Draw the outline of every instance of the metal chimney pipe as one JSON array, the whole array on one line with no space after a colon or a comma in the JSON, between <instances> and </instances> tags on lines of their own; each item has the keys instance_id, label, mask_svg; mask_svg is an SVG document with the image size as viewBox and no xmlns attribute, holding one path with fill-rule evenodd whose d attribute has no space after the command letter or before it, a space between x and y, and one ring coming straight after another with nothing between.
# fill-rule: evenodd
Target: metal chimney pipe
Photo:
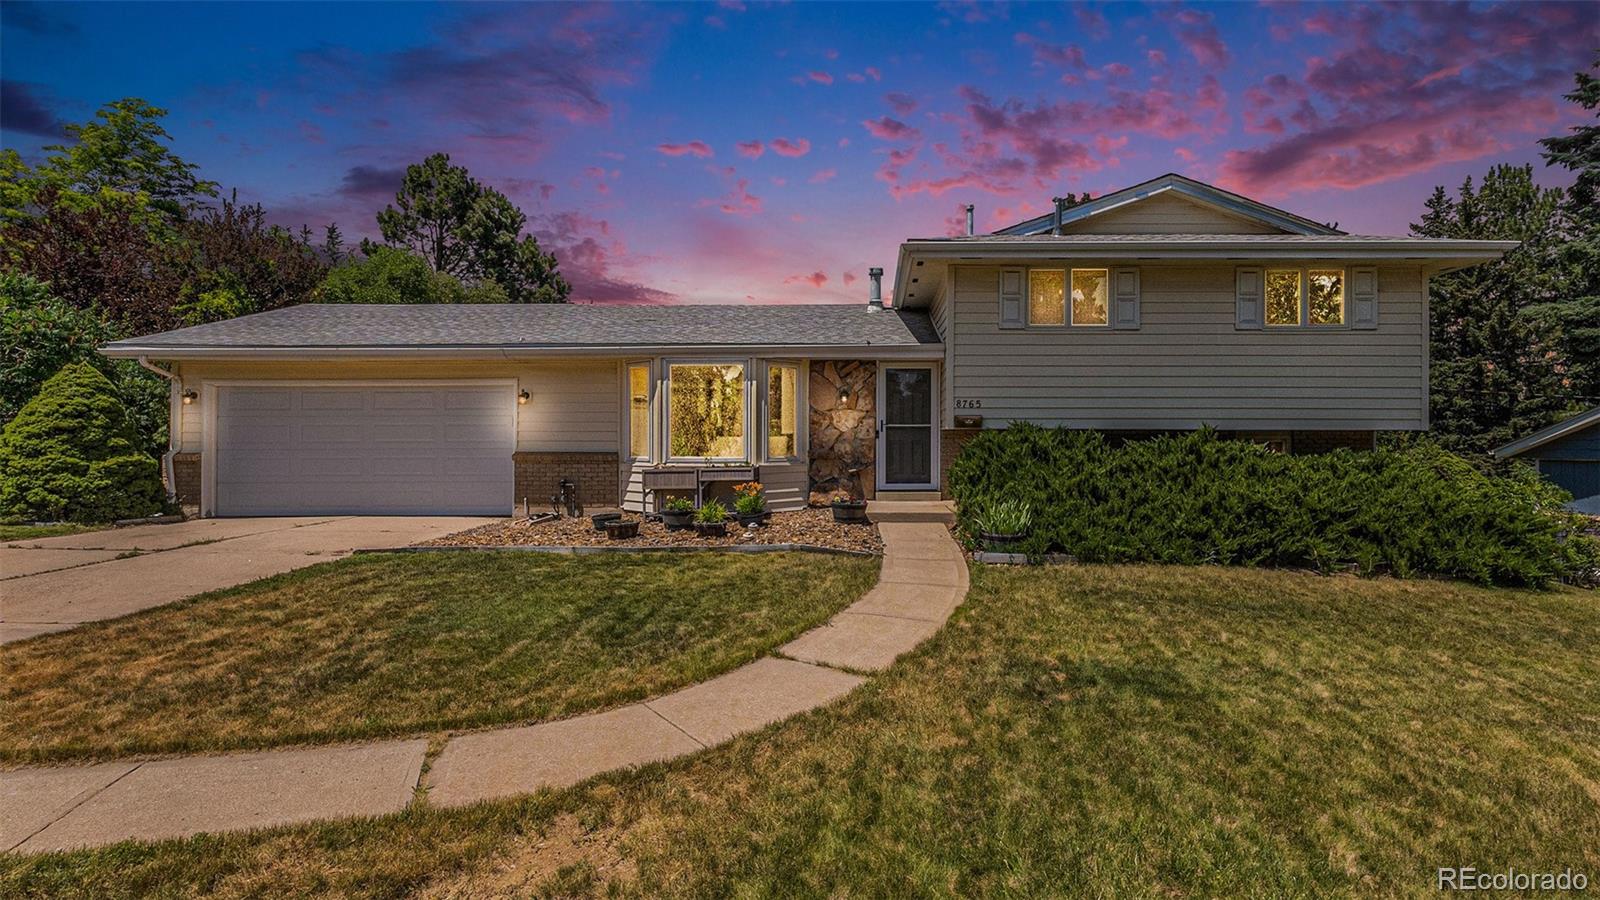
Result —
<instances>
[{"instance_id":1,"label":"metal chimney pipe","mask_svg":"<svg viewBox=\"0 0 1600 900\"><path fill-rule=\"evenodd\" d=\"M1054 209L1054 214L1052 231L1052 235L1059 236L1062 234L1063 221L1066 199L1062 197L1053 197Z\"/></svg>"},{"instance_id":2,"label":"metal chimney pipe","mask_svg":"<svg viewBox=\"0 0 1600 900\"><path fill-rule=\"evenodd\" d=\"M975 233L974 210L975 208L973 204L965 204L965 223L966 227L965 234L972 237Z\"/></svg>"},{"instance_id":3,"label":"metal chimney pipe","mask_svg":"<svg viewBox=\"0 0 1600 900\"><path fill-rule=\"evenodd\" d=\"M882 311L884 307L882 296L881 280L884 270L880 267L873 267L868 269L869 281L869 298L868 307L869 311Z\"/></svg>"}]
</instances>

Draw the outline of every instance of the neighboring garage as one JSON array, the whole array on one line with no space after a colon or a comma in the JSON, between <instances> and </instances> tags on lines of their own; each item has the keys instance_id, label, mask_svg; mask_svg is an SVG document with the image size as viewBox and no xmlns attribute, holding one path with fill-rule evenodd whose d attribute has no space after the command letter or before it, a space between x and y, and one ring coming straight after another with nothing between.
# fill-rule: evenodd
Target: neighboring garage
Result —
<instances>
[{"instance_id":1,"label":"neighboring garage","mask_svg":"<svg viewBox=\"0 0 1600 900\"><path fill-rule=\"evenodd\" d=\"M1600 516L1600 406L1492 451L1497 458L1518 457L1534 464L1544 478L1568 491L1575 498L1568 507L1583 513Z\"/></svg>"},{"instance_id":2,"label":"neighboring garage","mask_svg":"<svg viewBox=\"0 0 1600 900\"><path fill-rule=\"evenodd\" d=\"M334 514L404 515L417 514L508 514L513 504L513 456L516 440L515 382L453 382L368 384L217 384L207 400L216 417L206 434L215 436L203 457L213 462L205 476L214 516Z\"/></svg>"}]
</instances>

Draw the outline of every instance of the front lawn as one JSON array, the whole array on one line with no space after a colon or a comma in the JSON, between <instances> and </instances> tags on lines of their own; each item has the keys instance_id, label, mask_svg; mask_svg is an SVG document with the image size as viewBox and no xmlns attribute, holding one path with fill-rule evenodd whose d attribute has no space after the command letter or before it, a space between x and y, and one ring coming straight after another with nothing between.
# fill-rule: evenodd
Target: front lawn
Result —
<instances>
[{"instance_id":1,"label":"front lawn","mask_svg":"<svg viewBox=\"0 0 1600 900\"><path fill-rule=\"evenodd\" d=\"M0 524L0 543L37 539L101 530L106 526L56 523L54 524Z\"/></svg>"},{"instance_id":2,"label":"front lawn","mask_svg":"<svg viewBox=\"0 0 1600 900\"><path fill-rule=\"evenodd\" d=\"M759 657L853 602L875 582L878 560L805 554L556 556L526 553L433 553L362 556L294 572L128 617L8 646L0 677L0 758L12 764L335 741L549 719L660 695Z\"/></svg>"},{"instance_id":3,"label":"front lawn","mask_svg":"<svg viewBox=\"0 0 1600 900\"><path fill-rule=\"evenodd\" d=\"M1507 590L1428 581L1362 580L1253 569L1088 566L1044 569L975 569L969 600L939 635L841 702L689 758L526 799L444 811L421 805L392 817L0 861L0 893L16 896L429 894L475 896L624 893L639 896L1227 896L1432 895L1435 867L1600 872L1600 601L1593 592Z\"/></svg>"}]
</instances>

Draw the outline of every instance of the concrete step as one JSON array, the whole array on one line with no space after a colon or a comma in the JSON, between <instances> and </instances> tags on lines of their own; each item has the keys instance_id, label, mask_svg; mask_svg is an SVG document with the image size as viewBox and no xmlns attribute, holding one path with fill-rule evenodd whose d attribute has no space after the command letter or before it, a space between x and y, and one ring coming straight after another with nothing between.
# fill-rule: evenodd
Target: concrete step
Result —
<instances>
[{"instance_id":1,"label":"concrete step","mask_svg":"<svg viewBox=\"0 0 1600 900\"><path fill-rule=\"evenodd\" d=\"M953 525L955 521L954 502L939 500L922 500L876 499L868 502L867 507L868 518L875 523L898 522L930 522Z\"/></svg>"},{"instance_id":2,"label":"concrete step","mask_svg":"<svg viewBox=\"0 0 1600 900\"><path fill-rule=\"evenodd\" d=\"M933 490L918 491L912 490L886 490L877 492L876 499L881 500L906 501L937 501L941 499L940 492Z\"/></svg>"}]
</instances>

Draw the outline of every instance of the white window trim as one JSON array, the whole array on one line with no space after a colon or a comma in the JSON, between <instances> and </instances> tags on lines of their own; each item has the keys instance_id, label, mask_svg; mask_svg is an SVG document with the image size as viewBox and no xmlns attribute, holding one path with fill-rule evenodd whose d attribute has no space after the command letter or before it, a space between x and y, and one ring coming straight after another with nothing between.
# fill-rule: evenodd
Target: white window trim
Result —
<instances>
[{"instance_id":1,"label":"white window trim","mask_svg":"<svg viewBox=\"0 0 1600 900\"><path fill-rule=\"evenodd\" d=\"M760 425L761 458L764 463L781 464L791 464L805 459L808 440L808 402L806 394L809 377L808 366L802 365L800 361L789 359L761 359L756 361L760 371L760 384L758 408L756 419ZM770 451L768 429L770 386L770 370L774 367L785 367L794 369L796 390L795 403L796 422L795 453L784 456L774 456Z\"/></svg>"},{"instance_id":2,"label":"white window trim","mask_svg":"<svg viewBox=\"0 0 1600 900\"><path fill-rule=\"evenodd\" d=\"M752 419L754 386L757 382L751 378L756 361L746 357L676 357L662 359L662 382L664 389L662 393L661 412L663 427L662 457L668 464L750 464L753 450L752 438L754 425ZM671 375L673 366L697 366L702 365L739 365L743 372L743 454L738 457L705 457L673 455L671 451L671 404L672 400Z\"/></svg>"},{"instance_id":3,"label":"white window trim","mask_svg":"<svg viewBox=\"0 0 1600 900\"><path fill-rule=\"evenodd\" d=\"M1267 330L1350 330L1351 322L1349 268L1341 265L1308 264L1299 266L1291 265L1262 265L1261 294L1261 319L1263 328ZM1341 281L1341 319L1340 323L1314 324L1310 321L1309 294L1309 276L1312 271L1323 272L1339 272ZM1271 275L1276 272L1299 272L1299 321L1292 324L1275 324L1270 322L1268 314L1267 287Z\"/></svg>"},{"instance_id":4,"label":"white window trim","mask_svg":"<svg viewBox=\"0 0 1600 900\"><path fill-rule=\"evenodd\" d=\"M1038 266L1027 267L1024 272L1023 320L1024 328L1050 330L1076 328L1097 329L1110 329L1113 314L1114 296L1111 275L1115 267L1108 265L1066 267ZM1075 271L1101 272L1105 275L1107 292L1107 320L1102 323L1073 323L1072 278ZM1063 321L1059 323L1036 323L1032 321L1032 273L1036 271L1062 272L1064 280Z\"/></svg>"},{"instance_id":5,"label":"white window trim","mask_svg":"<svg viewBox=\"0 0 1600 900\"><path fill-rule=\"evenodd\" d=\"M630 359L624 362L623 371L625 459L632 463L648 463L655 459L659 451L658 435L659 431L657 409L658 385L655 359ZM647 426L646 453L643 457L633 455L631 370L644 367L648 373L647 400Z\"/></svg>"}]
</instances>

